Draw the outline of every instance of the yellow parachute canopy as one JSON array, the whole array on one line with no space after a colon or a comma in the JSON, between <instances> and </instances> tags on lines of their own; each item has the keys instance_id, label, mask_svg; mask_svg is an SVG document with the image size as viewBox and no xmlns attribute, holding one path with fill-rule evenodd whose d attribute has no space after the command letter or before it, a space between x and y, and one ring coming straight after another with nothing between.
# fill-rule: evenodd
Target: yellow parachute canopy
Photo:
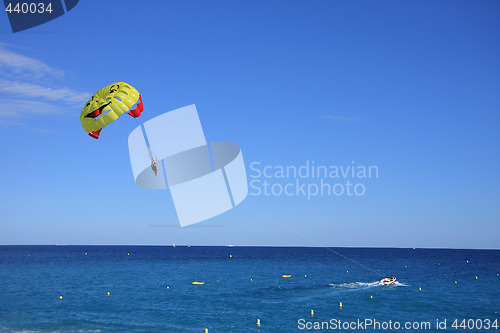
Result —
<instances>
[{"instance_id":1,"label":"yellow parachute canopy","mask_svg":"<svg viewBox=\"0 0 500 333\"><path fill-rule=\"evenodd\" d=\"M80 119L84 130L93 138L98 139L100 131L106 126L114 121L123 114L127 113L134 118L140 116L143 109L142 99L138 91L130 85L124 82L117 82L102 88L94 94L90 100L85 105L81 112ZM131 111L130 108L137 103L137 107Z\"/></svg>"}]
</instances>

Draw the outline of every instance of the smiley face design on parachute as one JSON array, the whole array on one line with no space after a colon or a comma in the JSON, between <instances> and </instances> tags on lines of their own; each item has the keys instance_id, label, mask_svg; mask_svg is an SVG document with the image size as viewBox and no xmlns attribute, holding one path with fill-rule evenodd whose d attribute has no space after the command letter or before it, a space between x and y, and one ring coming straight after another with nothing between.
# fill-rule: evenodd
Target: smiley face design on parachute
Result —
<instances>
[{"instance_id":1,"label":"smiley face design on parachute","mask_svg":"<svg viewBox=\"0 0 500 333\"><path fill-rule=\"evenodd\" d=\"M114 121L123 114L126 113L134 117L139 117L143 109L142 99L137 90L130 85L124 82L118 82L107 86L97 91L85 105L81 112L80 119L84 130L91 136L97 139L101 130L106 126ZM131 109L137 102L137 107L132 110Z\"/></svg>"}]
</instances>

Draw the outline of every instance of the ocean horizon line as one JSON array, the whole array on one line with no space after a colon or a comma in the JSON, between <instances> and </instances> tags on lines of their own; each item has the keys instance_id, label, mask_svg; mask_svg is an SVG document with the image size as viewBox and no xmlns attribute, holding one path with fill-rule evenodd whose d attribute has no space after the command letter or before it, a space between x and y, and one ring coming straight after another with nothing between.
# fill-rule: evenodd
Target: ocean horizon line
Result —
<instances>
[{"instance_id":1,"label":"ocean horizon line","mask_svg":"<svg viewBox=\"0 0 500 333\"><path fill-rule=\"evenodd\" d=\"M39 247L43 246L46 247L62 246L67 247L112 247L223 247L236 248L234 247L243 248L325 248L348 249L384 249L429 250L477 250L484 251L482 250L500 251L500 248L465 248L443 247L408 247L386 246L322 246L288 245L234 245L230 244L226 245L210 245L188 244L178 244L172 243L174 244L0 244L0 247L19 246L30 247L28 246Z\"/></svg>"}]
</instances>

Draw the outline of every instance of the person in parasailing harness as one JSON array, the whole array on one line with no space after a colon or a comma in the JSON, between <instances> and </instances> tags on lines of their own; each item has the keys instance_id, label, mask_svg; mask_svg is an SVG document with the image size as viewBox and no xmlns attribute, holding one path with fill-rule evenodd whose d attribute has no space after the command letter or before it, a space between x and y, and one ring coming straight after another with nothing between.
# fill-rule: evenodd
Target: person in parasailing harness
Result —
<instances>
[{"instance_id":1,"label":"person in parasailing harness","mask_svg":"<svg viewBox=\"0 0 500 333\"><path fill-rule=\"evenodd\" d=\"M158 162L157 157L156 155L154 159L152 159L151 166L151 167L154 172L156 177L158 174L158 168L157 164Z\"/></svg>"}]
</instances>

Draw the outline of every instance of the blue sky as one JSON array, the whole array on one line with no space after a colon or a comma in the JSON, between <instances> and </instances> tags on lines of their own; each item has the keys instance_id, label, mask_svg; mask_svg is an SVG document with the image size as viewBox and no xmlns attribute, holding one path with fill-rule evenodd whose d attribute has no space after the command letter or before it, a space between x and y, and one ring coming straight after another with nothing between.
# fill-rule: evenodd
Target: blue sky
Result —
<instances>
[{"instance_id":1,"label":"blue sky","mask_svg":"<svg viewBox=\"0 0 500 333\"><path fill-rule=\"evenodd\" d=\"M500 248L500 76L500 3L496 1L286 1L168 1L144 3L133 1L108 2L82 1L66 15L33 29L13 34L4 11L0 19L0 137L1 141L0 244L152 244L346 246ZM361 180L367 191L363 196L317 196L309 200L302 196L248 196L242 205L224 214L191 227L180 228L169 192L140 189L134 183L124 136L138 124L131 117L109 131L113 139L93 140L82 130L79 115L85 101L101 87L122 80L139 89L146 108L139 122L176 108L195 103L208 141L228 141L240 144L249 176L253 175L249 164L299 166L309 161L328 166L377 165L379 177ZM279 184L296 180L271 180Z\"/></svg>"}]
</instances>

